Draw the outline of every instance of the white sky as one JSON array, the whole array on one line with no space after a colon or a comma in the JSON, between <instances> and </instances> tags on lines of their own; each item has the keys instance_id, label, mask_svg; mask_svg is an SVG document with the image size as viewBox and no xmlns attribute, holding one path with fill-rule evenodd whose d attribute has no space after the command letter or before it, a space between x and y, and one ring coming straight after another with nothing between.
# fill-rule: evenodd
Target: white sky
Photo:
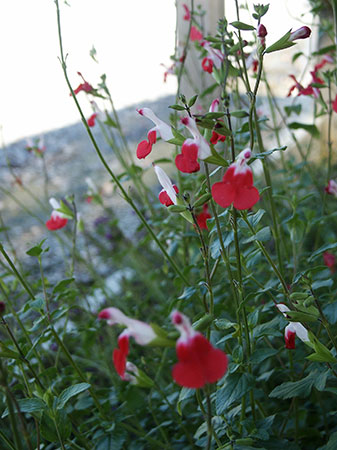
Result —
<instances>
[{"instance_id":1,"label":"white sky","mask_svg":"<svg viewBox=\"0 0 337 450\"><path fill-rule=\"evenodd\" d=\"M72 7L67 7L61 0L64 49L68 55L68 71L75 88L81 81L75 72L80 71L93 86L98 82L102 73L106 73L108 85L117 108L175 92L175 80L169 76L167 84L163 83L163 68L160 63L170 64L169 56L174 52L175 0L68 0ZM53 0L9 0L0 2L0 38L1 46L0 95L0 123L6 144L26 136L39 133L78 121L78 113L67 89L58 59L59 54L56 21L56 9ZM304 9L305 0L269 0L270 10L264 22L269 32L268 42L276 40L290 28L300 26L295 20ZM232 8L235 0L225 0L226 11L229 15L229 21L235 20ZM97 51L98 65L90 58L89 52L93 44ZM86 113L90 115L90 109L81 93L80 97ZM287 4L294 17L289 18Z\"/></svg>"}]
</instances>

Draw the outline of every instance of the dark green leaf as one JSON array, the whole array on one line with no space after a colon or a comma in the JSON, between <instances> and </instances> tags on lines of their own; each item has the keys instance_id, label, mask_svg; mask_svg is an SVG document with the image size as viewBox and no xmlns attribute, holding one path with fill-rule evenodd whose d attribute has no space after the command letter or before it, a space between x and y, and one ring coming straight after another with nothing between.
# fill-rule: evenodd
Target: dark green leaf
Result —
<instances>
[{"instance_id":1,"label":"dark green leaf","mask_svg":"<svg viewBox=\"0 0 337 450\"><path fill-rule=\"evenodd\" d=\"M62 280L54 287L53 292L54 293L59 293L64 291L75 279L76 278L69 278L67 279Z\"/></svg>"},{"instance_id":2,"label":"dark green leaf","mask_svg":"<svg viewBox=\"0 0 337 450\"><path fill-rule=\"evenodd\" d=\"M19 407L21 412L24 413L30 413L34 412L43 411L46 407L46 405L44 401L38 398L26 398L24 399L19 399L18 402ZM7 414L9 413L7 407L0 418L4 418L9 415ZM16 409L14 408L15 412L17 413Z\"/></svg>"},{"instance_id":3,"label":"dark green leaf","mask_svg":"<svg viewBox=\"0 0 337 450\"><path fill-rule=\"evenodd\" d=\"M177 104L175 104L168 107L174 110L180 111L184 111L185 109L186 108L182 106Z\"/></svg>"},{"instance_id":4,"label":"dark green leaf","mask_svg":"<svg viewBox=\"0 0 337 450\"><path fill-rule=\"evenodd\" d=\"M239 372L234 374L228 374L226 377L225 382L222 388L218 389L216 393L216 411L218 415L223 414L227 409L233 403L239 400L249 391L253 388L254 384L254 377L247 373L240 374Z\"/></svg>"},{"instance_id":5,"label":"dark green leaf","mask_svg":"<svg viewBox=\"0 0 337 450\"><path fill-rule=\"evenodd\" d=\"M79 383L69 387L62 391L62 392L58 398L57 407L57 409L62 409L70 399L71 398L86 390L92 386L88 383L86 383L82 382L84 383Z\"/></svg>"},{"instance_id":6,"label":"dark green leaf","mask_svg":"<svg viewBox=\"0 0 337 450\"><path fill-rule=\"evenodd\" d=\"M315 373L311 373L306 377L298 381L294 382L287 382L283 383L275 388L273 390L269 395L269 397L285 399L296 397L303 397L301 398L307 397L310 395L312 387L314 386L316 380L315 379L317 375L315 371Z\"/></svg>"}]
</instances>

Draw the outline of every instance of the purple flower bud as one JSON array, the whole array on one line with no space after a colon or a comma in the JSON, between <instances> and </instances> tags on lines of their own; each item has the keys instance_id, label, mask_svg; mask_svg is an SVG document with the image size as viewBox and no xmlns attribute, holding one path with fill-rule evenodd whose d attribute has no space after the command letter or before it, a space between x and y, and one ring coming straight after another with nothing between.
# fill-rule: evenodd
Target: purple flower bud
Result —
<instances>
[{"instance_id":1,"label":"purple flower bud","mask_svg":"<svg viewBox=\"0 0 337 450\"><path fill-rule=\"evenodd\" d=\"M259 38L263 38L268 34L267 31L266 27L262 24L259 24L258 28L257 29L257 35Z\"/></svg>"},{"instance_id":2,"label":"purple flower bud","mask_svg":"<svg viewBox=\"0 0 337 450\"><path fill-rule=\"evenodd\" d=\"M305 26L303 26L291 33L290 38L289 36L289 41L293 41L299 39L304 39L308 38L311 34L311 30L309 27Z\"/></svg>"},{"instance_id":3,"label":"purple flower bud","mask_svg":"<svg viewBox=\"0 0 337 450\"><path fill-rule=\"evenodd\" d=\"M6 305L5 306L5 302L1 301L0 302L0 316L4 314Z\"/></svg>"}]
</instances>

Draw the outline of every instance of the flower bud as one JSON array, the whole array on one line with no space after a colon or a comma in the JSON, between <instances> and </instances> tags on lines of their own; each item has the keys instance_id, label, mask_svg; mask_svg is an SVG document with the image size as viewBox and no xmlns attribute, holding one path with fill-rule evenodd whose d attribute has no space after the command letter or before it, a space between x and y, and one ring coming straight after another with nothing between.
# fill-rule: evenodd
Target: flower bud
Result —
<instances>
[{"instance_id":1,"label":"flower bud","mask_svg":"<svg viewBox=\"0 0 337 450\"><path fill-rule=\"evenodd\" d=\"M259 24L258 28L257 29L257 35L259 38L263 38L268 34L267 31L266 27L262 24Z\"/></svg>"},{"instance_id":2,"label":"flower bud","mask_svg":"<svg viewBox=\"0 0 337 450\"><path fill-rule=\"evenodd\" d=\"M302 27L301 27L290 34L289 41L291 41L291 42L298 39L304 39L308 38L311 34L311 30L309 27L305 26L304 26Z\"/></svg>"}]
</instances>

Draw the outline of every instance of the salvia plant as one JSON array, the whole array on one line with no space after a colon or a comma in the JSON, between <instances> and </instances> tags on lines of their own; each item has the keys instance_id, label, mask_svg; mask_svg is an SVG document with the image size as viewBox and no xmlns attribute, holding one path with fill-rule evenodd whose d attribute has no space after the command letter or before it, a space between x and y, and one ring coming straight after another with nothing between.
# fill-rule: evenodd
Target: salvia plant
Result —
<instances>
[{"instance_id":1,"label":"salvia plant","mask_svg":"<svg viewBox=\"0 0 337 450\"><path fill-rule=\"evenodd\" d=\"M16 186L32 199L26 204L5 186L0 189L40 226L41 239L31 248L27 247L25 260L5 216L1 212L0 345L1 426L0 437L2 449L96 449L278 449L332 450L337 448L337 306L336 295L337 165L334 127L337 111L336 33L337 1L310 1L311 12L323 44L308 56L288 51L302 39L311 40L311 25L294 29L287 23L279 39L271 42L267 33L269 4L241 5L234 0L238 17L232 23L221 17L215 34L203 27L205 11L192 0L177 8L179 20L187 23L187 34L179 35L171 66L166 68L164 78L177 76L177 94L169 118L161 118L145 104L135 111L135 119L144 123L144 138L135 144L126 138L108 86L108 77L103 74L98 84L87 81L84 73L69 74L61 29L60 1L55 0L61 66L69 93L77 107L92 146L114 188L112 193L103 192L101 177L92 172L83 198L69 192L65 197L54 191L45 157L49 150L41 138L27 142L26 149L42 168L43 190L34 192L8 160L8 169ZM289 77L279 80L284 86L284 100L275 96L264 63L276 51L289 61ZM204 89L192 86L188 61L194 53ZM100 130L119 168L113 170L96 138ZM121 198L136 225L128 227L120 223ZM92 115L86 118L81 108L85 98L91 103ZM240 20L241 6L250 12L249 24ZM184 92L184 79L196 92L190 99ZM309 107L303 123L300 115L305 96ZM297 58L303 64L300 74L292 64ZM111 275L118 279L117 288L111 285ZM63 260L57 267L51 263L55 257ZM80 213L90 208L94 215ZM30 209L32 201L40 212ZM95 48L90 53L95 62Z\"/></svg>"}]
</instances>

